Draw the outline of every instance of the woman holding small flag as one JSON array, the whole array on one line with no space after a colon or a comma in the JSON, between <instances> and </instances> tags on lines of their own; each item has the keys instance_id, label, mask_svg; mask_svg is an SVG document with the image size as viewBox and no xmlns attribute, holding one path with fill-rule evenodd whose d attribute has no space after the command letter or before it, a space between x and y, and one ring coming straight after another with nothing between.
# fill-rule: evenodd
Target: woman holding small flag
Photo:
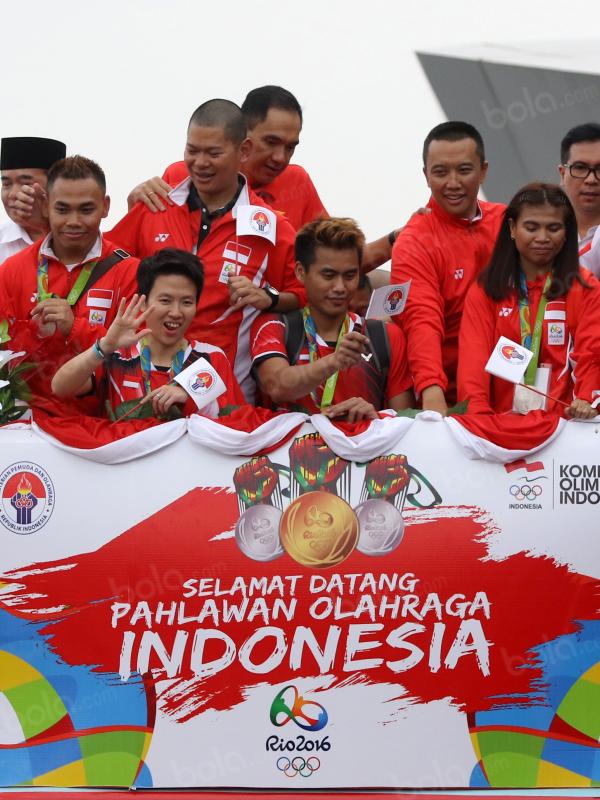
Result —
<instances>
[{"instance_id":1,"label":"woman holding small flag","mask_svg":"<svg viewBox=\"0 0 600 800\"><path fill-rule=\"evenodd\" d=\"M458 383L459 399L468 400L470 413L512 412L525 414L532 410L541 410L583 419L595 417L596 412L592 404L600 387L600 285L593 275L579 266L577 228L573 209L565 193L558 186L533 182L520 190L508 205L490 262L470 290L465 303L460 333ZM492 358L517 360L532 353L520 384L498 377L499 370L490 368ZM509 344L496 348L500 337L510 340Z\"/></svg>"}]
</instances>

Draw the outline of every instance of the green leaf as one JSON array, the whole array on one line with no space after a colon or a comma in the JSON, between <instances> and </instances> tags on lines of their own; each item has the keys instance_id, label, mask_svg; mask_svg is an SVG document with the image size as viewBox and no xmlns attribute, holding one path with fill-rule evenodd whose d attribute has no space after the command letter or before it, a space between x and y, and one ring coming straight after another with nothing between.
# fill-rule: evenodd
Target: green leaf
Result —
<instances>
[{"instance_id":1,"label":"green leaf","mask_svg":"<svg viewBox=\"0 0 600 800\"><path fill-rule=\"evenodd\" d=\"M242 406L231 404L226 406L219 410L218 417L224 417L230 415L234 411Z\"/></svg>"},{"instance_id":2,"label":"green leaf","mask_svg":"<svg viewBox=\"0 0 600 800\"><path fill-rule=\"evenodd\" d=\"M117 421L116 420L116 416L114 411L108 399L106 399L105 404L105 409L107 417L113 422Z\"/></svg>"},{"instance_id":3,"label":"green leaf","mask_svg":"<svg viewBox=\"0 0 600 800\"><path fill-rule=\"evenodd\" d=\"M418 413L422 412L422 409L409 408L397 411L397 417L403 417L410 418L414 419Z\"/></svg>"},{"instance_id":4,"label":"green leaf","mask_svg":"<svg viewBox=\"0 0 600 800\"><path fill-rule=\"evenodd\" d=\"M467 413L469 400L466 400L456 404L448 409L448 415L455 415L453 416L463 415Z\"/></svg>"},{"instance_id":5,"label":"green leaf","mask_svg":"<svg viewBox=\"0 0 600 800\"><path fill-rule=\"evenodd\" d=\"M0 321L0 344L10 341L10 337L8 331L8 320L4 319Z\"/></svg>"}]
</instances>

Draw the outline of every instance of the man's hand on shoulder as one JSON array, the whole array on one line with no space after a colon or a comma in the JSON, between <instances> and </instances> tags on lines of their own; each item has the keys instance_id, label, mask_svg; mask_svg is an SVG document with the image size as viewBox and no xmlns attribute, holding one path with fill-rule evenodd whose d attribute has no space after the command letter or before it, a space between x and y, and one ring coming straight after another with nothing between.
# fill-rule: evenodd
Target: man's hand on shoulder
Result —
<instances>
[{"instance_id":1,"label":"man's hand on shoulder","mask_svg":"<svg viewBox=\"0 0 600 800\"><path fill-rule=\"evenodd\" d=\"M127 199L129 212L136 203L141 202L153 213L166 210L167 205L175 205L169 196L173 187L158 176L154 177L139 184L131 191Z\"/></svg>"}]
</instances>

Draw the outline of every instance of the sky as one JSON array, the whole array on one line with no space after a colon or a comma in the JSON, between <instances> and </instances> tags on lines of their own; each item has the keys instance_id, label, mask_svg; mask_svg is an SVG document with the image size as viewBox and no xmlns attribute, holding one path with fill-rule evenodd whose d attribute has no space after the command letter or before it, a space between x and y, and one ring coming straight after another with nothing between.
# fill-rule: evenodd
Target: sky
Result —
<instances>
[{"instance_id":1,"label":"sky","mask_svg":"<svg viewBox=\"0 0 600 800\"><path fill-rule=\"evenodd\" d=\"M357 218L370 239L403 224L413 210L427 202L428 192L421 172L420 153L426 131L446 119L414 53L475 44L521 43L589 37L589 0L571 0L567 7L557 0L507 0L495 4L472 0L401 2L397 0L304 0L300 1L232 0L208 3L204 0L104 0L94 3L71 0L32 0L28 3L3 3L0 49L5 71L0 86L1 136L38 135L65 140L69 154L80 153L97 160L106 172L112 203L106 230L125 214L127 192L143 179L161 173L166 165L182 157L188 117L201 102L216 96L241 102L249 89L266 84L280 84L296 94L304 110L304 130L293 160L308 169L329 213Z\"/></svg>"}]
</instances>

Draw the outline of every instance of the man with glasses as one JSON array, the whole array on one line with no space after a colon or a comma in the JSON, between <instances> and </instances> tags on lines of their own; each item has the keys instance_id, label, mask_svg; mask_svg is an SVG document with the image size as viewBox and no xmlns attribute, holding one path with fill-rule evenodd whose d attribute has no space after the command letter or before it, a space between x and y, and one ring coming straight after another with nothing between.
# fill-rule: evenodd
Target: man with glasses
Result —
<instances>
[{"instance_id":1,"label":"man with glasses","mask_svg":"<svg viewBox=\"0 0 600 800\"><path fill-rule=\"evenodd\" d=\"M561 183L573 206L576 214L579 236L579 251L581 264L600 278L600 123L587 123L572 128L561 141L561 163L559 167Z\"/></svg>"}]
</instances>

